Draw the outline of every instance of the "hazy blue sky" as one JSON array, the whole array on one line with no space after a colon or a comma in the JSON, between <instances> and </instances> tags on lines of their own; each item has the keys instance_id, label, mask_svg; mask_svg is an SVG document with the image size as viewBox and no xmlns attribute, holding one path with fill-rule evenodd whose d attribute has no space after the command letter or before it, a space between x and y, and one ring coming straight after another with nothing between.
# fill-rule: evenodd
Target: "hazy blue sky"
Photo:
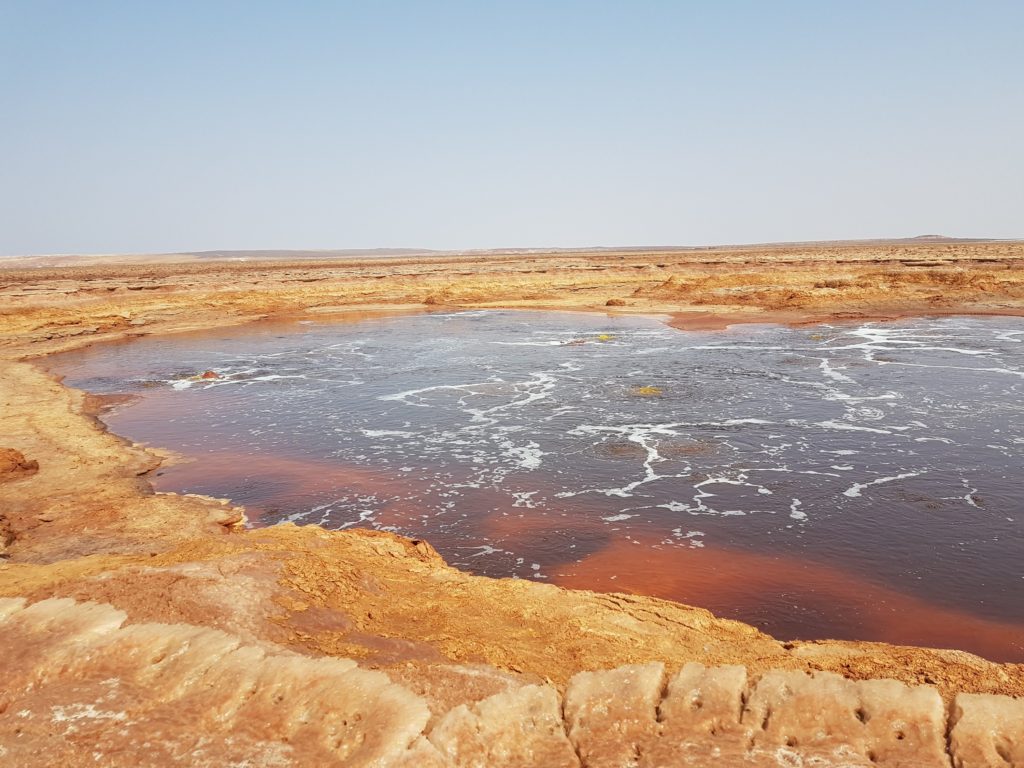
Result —
<instances>
[{"instance_id":1,"label":"hazy blue sky","mask_svg":"<svg viewBox=\"0 0 1024 768\"><path fill-rule=\"evenodd\" d=\"M0 253L151 251L235 248L462 247L720 243L915 235L1024 237L1024 2L958 2L557 2L190 2L0 1Z\"/></svg>"}]
</instances>

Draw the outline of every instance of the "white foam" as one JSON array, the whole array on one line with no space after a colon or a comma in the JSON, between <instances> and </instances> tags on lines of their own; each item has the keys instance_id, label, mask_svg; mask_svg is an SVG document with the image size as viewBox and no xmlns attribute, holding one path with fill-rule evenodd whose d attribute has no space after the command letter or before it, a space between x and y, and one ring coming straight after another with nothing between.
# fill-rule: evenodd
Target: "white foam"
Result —
<instances>
[{"instance_id":1,"label":"white foam","mask_svg":"<svg viewBox=\"0 0 1024 768\"><path fill-rule=\"evenodd\" d=\"M539 448L538 444L532 441L524 445L516 445L510 441L505 441L500 444L503 450L503 455L513 460L521 469L532 470L540 468L542 464L542 457L547 454Z\"/></svg>"},{"instance_id":2,"label":"white foam","mask_svg":"<svg viewBox=\"0 0 1024 768\"><path fill-rule=\"evenodd\" d=\"M417 433L399 430L373 429L366 429L364 428L359 431L364 435L371 438L390 437L412 438L417 437Z\"/></svg>"},{"instance_id":3,"label":"white foam","mask_svg":"<svg viewBox=\"0 0 1024 768\"><path fill-rule=\"evenodd\" d=\"M704 542L699 538L707 535L701 531L691 530L684 533L681 528L674 528L671 533L678 539L686 540L692 548L704 548Z\"/></svg>"},{"instance_id":4,"label":"white foam","mask_svg":"<svg viewBox=\"0 0 1024 768\"><path fill-rule=\"evenodd\" d=\"M479 546L463 547L463 549L480 550L469 556L472 557L477 557L504 553L504 550L488 545L477 545Z\"/></svg>"},{"instance_id":5,"label":"white foam","mask_svg":"<svg viewBox=\"0 0 1024 768\"><path fill-rule=\"evenodd\" d=\"M682 349L700 351L714 351L718 350L729 351L790 351L791 347L781 346L740 345L700 345L696 346L685 347Z\"/></svg>"},{"instance_id":6,"label":"white foam","mask_svg":"<svg viewBox=\"0 0 1024 768\"><path fill-rule=\"evenodd\" d=\"M892 482L922 475L925 472L908 472L892 476L879 478L865 483L855 483L849 488L843 492L843 495L852 498L860 497L862 491L868 487Z\"/></svg>"},{"instance_id":7,"label":"white foam","mask_svg":"<svg viewBox=\"0 0 1024 768\"><path fill-rule=\"evenodd\" d=\"M807 514L800 509L802 505L801 499L793 498L790 507L790 517L795 520L802 521L807 520Z\"/></svg>"},{"instance_id":8,"label":"white foam","mask_svg":"<svg viewBox=\"0 0 1024 768\"><path fill-rule=\"evenodd\" d=\"M439 385L415 389L407 390L392 394L378 396L377 400L386 401L393 401L400 402L406 405L422 407L431 407L429 403L420 402L422 395L432 392L448 390L465 391L470 388L491 382L477 382L475 383L459 385ZM412 401L408 398L417 398L417 401Z\"/></svg>"},{"instance_id":9,"label":"white foam","mask_svg":"<svg viewBox=\"0 0 1024 768\"><path fill-rule=\"evenodd\" d=\"M306 379L307 375L301 374L288 375L286 374L266 374L268 375L257 376L247 380L248 381L270 381L288 379ZM221 380L214 380L209 383L213 384L224 383L233 383L233 380L229 379L225 379Z\"/></svg>"},{"instance_id":10,"label":"white foam","mask_svg":"<svg viewBox=\"0 0 1024 768\"><path fill-rule=\"evenodd\" d=\"M488 344L507 346L565 346L565 341L551 340L549 341L519 341L515 342L499 341L489 341Z\"/></svg>"},{"instance_id":11,"label":"white foam","mask_svg":"<svg viewBox=\"0 0 1024 768\"><path fill-rule=\"evenodd\" d=\"M877 428L868 427L832 420L813 423L815 426L838 431L855 431L889 435L893 433L890 430ZM799 420L790 420L796 426L800 425Z\"/></svg>"},{"instance_id":12,"label":"white foam","mask_svg":"<svg viewBox=\"0 0 1024 768\"><path fill-rule=\"evenodd\" d=\"M821 358L819 367L825 377L841 383L856 384L855 380L848 376L831 367L830 362L828 358Z\"/></svg>"},{"instance_id":13,"label":"white foam","mask_svg":"<svg viewBox=\"0 0 1024 768\"><path fill-rule=\"evenodd\" d=\"M344 529L368 521L372 521L376 514L376 510L370 509L366 509L358 511L358 519L356 520L343 523L337 526L338 529Z\"/></svg>"},{"instance_id":14,"label":"white foam","mask_svg":"<svg viewBox=\"0 0 1024 768\"><path fill-rule=\"evenodd\" d=\"M539 493L536 491L531 491L529 492L513 492L512 494L515 499L512 507L523 507L532 509L537 507L536 503L532 501L532 497Z\"/></svg>"}]
</instances>

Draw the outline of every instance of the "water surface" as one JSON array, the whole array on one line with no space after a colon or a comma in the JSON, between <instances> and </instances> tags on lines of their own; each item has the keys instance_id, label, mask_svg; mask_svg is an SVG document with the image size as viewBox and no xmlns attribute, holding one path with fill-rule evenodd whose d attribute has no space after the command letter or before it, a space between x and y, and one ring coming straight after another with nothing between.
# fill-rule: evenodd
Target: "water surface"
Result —
<instances>
[{"instance_id":1,"label":"water surface","mask_svg":"<svg viewBox=\"0 0 1024 768\"><path fill-rule=\"evenodd\" d=\"M317 523L333 529L367 525L429 539L452 564L477 573L544 580L580 587L641 592L705 606L783 636L862 638L966 648L994 658L1024 660L1024 504L1019 501L1024 447L1024 320L1017 318L949 318L796 329L746 325L721 332L682 333L652 319L561 313L472 311L370 320L356 324L279 324L94 347L51 359L70 385L96 392L132 392L144 398L105 417L114 432L181 452L196 460L159 471L157 488L226 496L249 507L254 524ZM220 379L191 380L208 369Z\"/></svg>"}]
</instances>

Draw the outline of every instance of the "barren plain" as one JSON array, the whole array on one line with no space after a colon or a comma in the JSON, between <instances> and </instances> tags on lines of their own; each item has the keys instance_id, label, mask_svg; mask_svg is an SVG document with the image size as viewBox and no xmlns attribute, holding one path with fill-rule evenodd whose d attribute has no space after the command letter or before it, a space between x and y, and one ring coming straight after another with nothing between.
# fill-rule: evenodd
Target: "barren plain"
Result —
<instances>
[{"instance_id":1,"label":"barren plain","mask_svg":"<svg viewBox=\"0 0 1024 768\"><path fill-rule=\"evenodd\" d=\"M65 387L30 362L48 354L109 340L227 326L280 317L360 317L360 313L429 311L439 307L535 308L666 315L675 327L697 329L742 322L806 323L919 315L1024 313L1024 243L999 241L896 241L700 249L456 254L303 259L12 260L0 267L0 641L7 662L0 697L0 756L14 765L544 765L987 766L1024 765L1024 666L994 663L960 651L812 639L783 643L739 622L718 619L704 610L637 595L595 593L467 575L447 566L428 543L373 531L329 532L314 526L246 530L244 511L225 500L153 492L146 478L163 457L104 431L94 398Z\"/></svg>"}]
</instances>

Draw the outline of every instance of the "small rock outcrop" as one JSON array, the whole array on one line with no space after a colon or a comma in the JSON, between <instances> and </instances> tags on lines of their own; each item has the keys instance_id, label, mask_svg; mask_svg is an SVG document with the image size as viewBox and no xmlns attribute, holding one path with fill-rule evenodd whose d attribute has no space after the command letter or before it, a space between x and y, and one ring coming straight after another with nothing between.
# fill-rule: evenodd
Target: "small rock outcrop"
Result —
<instances>
[{"instance_id":1,"label":"small rock outcrop","mask_svg":"<svg viewBox=\"0 0 1024 768\"><path fill-rule=\"evenodd\" d=\"M37 461L28 459L17 449L0 447L0 483L29 476L36 473L40 466Z\"/></svg>"}]
</instances>

